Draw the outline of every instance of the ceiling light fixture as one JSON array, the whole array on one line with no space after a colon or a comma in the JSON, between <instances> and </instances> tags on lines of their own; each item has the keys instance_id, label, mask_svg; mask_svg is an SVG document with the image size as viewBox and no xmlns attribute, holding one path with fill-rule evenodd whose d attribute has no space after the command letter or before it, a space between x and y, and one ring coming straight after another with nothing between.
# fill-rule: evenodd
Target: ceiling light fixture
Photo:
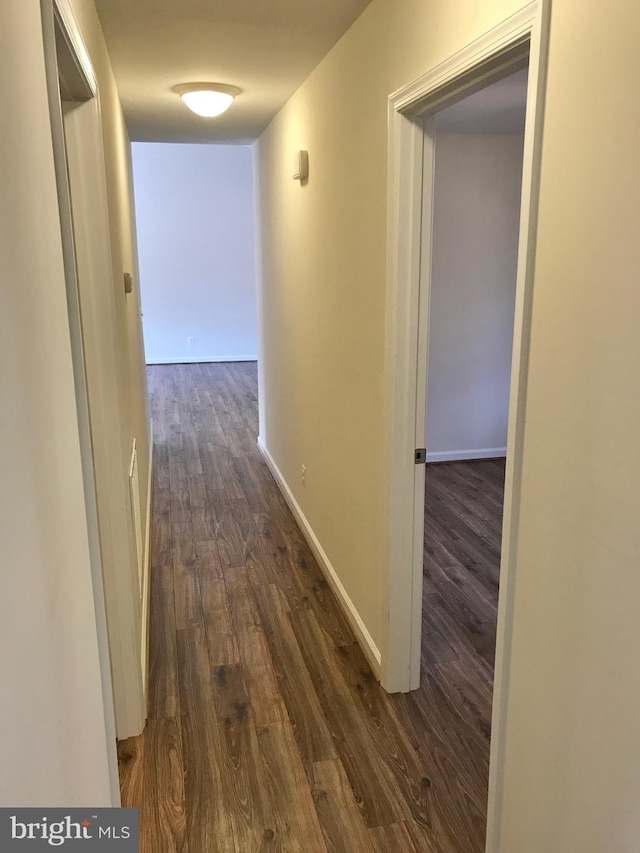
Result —
<instances>
[{"instance_id":1,"label":"ceiling light fixture","mask_svg":"<svg viewBox=\"0 0 640 853\"><path fill-rule=\"evenodd\" d=\"M189 83L177 85L173 89L183 100L192 111L203 117L214 117L223 113L231 104L241 90L234 86L215 83Z\"/></svg>"}]
</instances>

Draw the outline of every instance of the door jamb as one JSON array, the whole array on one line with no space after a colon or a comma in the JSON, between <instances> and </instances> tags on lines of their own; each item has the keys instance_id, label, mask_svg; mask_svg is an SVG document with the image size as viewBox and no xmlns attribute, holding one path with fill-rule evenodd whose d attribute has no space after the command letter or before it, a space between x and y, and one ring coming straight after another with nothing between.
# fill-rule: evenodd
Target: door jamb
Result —
<instances>
[{"instance_id":1,"label":"door jamb","mask_svg":"<svg viewBox=\"0 0 640 853\"><path fill-rule=\"evenodd\" d=\"M115 741L116 735L107 623L102 575L102 566L88 397L85 372L84 352L70 198L67 176L66 152L60 96L60 72L56 40L58 32L63 34L76 67L69 68L78 97L88 101L96 96L96 81L92 73L74 50L70 31L65 28L69 18L60 14L58 0L41 0L41 12L45 63L55 171L56 175L71 350L73 367L89 552L103 701L105 733L111 800L113 806L120 806L117 757ZM76 25L75 35L80 35Z\"/></svg>"},{"instance_id":2,"label":"door jamb","mask_svg":"<svg viewBox=\"0 0 640 853\"><path fill-rule=\"evenodd\" d=\"M91 552L91 569L100 659L112 805L120 804L116 738L140 733L146 718L145 686L140 645L140 607L128 578L133 559L131 532L126 524L127 489L123 478L116 368L116 343L112 342L113 352L103 345L94 355L92 373L88 377L84 338L85 326L113 318L113 276L108 217L108 205L97 78L70 0L41 0L44 48L64 254L71 344L73 356L87 519ZM97 456L101 459L101 503L96 496ZM62 109L60 88L75 107ZM83 287L88 304L80 304ZM72 211L71 186L75 180L75 187ZM110 525L118 525L117 536ZM98 423L100 435L93 432Z\"/></svg>"},{"instance_id":3,"label":"door jamb","mask_svg":"<svg viewBox=\"0 0 640 853\"><path fill-rule=\"evenodd\" d=\"M382 648L382 685L390 692L408 692L420 684L424 502L424 466L414 464L414 450L424 444L424 411L426 407L426 378L431 222L432 197L434 112L488 85L528 54L529 66L512 369L511 380L494 693L487 851L498 848L513 608L532 301L543 116L551 0L536 0L424 75L388 96L388 244L385 361L385 409L389 470L387 489L388 547L384 593L387 605ZM425 195L422 199L423 171Z\"/></svg>"},{"instance_id":4,"label":"door jamb","mask_svg":"<svg viewBox=\"0 0 640 853\"><path fill-rule=\"evenodd\" d=\"M71 328L79 374L83 371L79 402L80 418L87 417L90 443L84 466L93 470L93 479L99 477L100 491L96 505L95 486L90 499L96 511L99 524L102 568L100 590L106 612L111 689L104 702L115 706L115 726L118 739L140 734L146 721L146 655L143 607L148 598L148 575L145 557L145 595L141 601L132 523L126 511L131 501L122 461L126 458L121 435L121 403L118 390L118 342L103 329L105 322L115 328L115 301L99 89L97 78L70 0L41 0L53 8L59 43L46 45L67 88L69 101L78 106L61 110L58 91L52 92L52 128L61 199L65 207L61 214L64 240L70 245L69 296ZM87 359L86 334L93 347L91 363Z\"/></svg>"}]
</instances>

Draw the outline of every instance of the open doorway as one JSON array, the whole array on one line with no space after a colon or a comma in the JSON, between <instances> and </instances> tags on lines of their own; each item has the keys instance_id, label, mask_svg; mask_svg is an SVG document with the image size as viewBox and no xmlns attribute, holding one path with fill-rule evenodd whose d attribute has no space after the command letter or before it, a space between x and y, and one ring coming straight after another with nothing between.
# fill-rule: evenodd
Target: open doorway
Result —
<instances>
[{"instance_id":1,"label":"open doorway","mask_svg":"<svg viewBox=\"0 0 640 853\"><path fill-rule=\"evenodd\" d=\"M528 68L522 68L436 113L434 137L427 142L435 147L432 201L430 270L422 272L430 278L426 396L423 614L422 619L422 676L431 680L445 673L488 734L491 723L493 669L495 652L505 469L514 324Z\"/></svg>"},{"instance_id":2,"label":"open doorway","mask_svg":"<svg viewBox=\"0 0 640 853\"><path fill-rule=\"evenodd\" d=\"M382 685L390 692L415 690L420 684L423 645L422 638L425 511L426 411L432 258L437 113L528 66L527 100L522 163L521 203L518 218L517 266L501 537L493 527L500 545L499 594L495 635L495 688L484 692L485 716L491 720L487 849L493 849L503 789L504 765L504 739L511 649L513 634L513 610L530 336L543 119L551 5L545 0L529 4L486 34L389 96L389 193L388 224L389 252L386 351L387 378L386 393L390 460L388 480L389 508L389 543L386 582L388 620L382 646ZM479 624L470 617L469 630L488 662L493 659L493 635L482 644L475 639ZM476 482L477 494L485 490Z\"/></svg>"}]
</instances>

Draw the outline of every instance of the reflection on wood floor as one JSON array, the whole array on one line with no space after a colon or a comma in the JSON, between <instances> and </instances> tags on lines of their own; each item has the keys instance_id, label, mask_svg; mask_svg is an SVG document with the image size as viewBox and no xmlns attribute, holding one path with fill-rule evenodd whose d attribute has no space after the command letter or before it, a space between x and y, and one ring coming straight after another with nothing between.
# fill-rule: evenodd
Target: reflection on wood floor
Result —
<instances>
[{"instance_id":1,"label":"reflection on wood floor","mask_svg":"<svg viewBox=\"0 0 640 853\"><path fill-rule=\"evenodd\" d=\"M153 366L148 370L155 439L149 718L144 734L118 744L123 805L140 807L142 852L247 853L266 850L287 853L410 853L416 851L473 853L484 850L493 655L494 651L503 465L498 462L440 464L428 467L422 687L412 694L388 696L376 682L346 622L257 449L257 396L255 363Z\"/></svg>"}]
</instances>

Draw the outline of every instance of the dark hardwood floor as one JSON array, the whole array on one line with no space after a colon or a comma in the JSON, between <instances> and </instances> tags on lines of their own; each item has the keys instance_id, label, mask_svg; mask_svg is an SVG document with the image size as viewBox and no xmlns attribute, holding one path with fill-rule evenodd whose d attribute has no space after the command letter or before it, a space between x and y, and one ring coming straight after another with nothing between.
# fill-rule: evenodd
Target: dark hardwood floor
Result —
<instances>
[{"instance_id":1,"label":"dark hardwood floor","mask_svg":"<svg viewBox=\"0 0 640 853\"><path fill-rule=\"evenodd\" d=\"M152 564L149 718L144 734L118 744L123 805L141 808L141 850L147 853L252 853L258 851L349 853L477 853L484 845L503 470L501 462L439 464L427 469L422 687L412 694L388 696L377 684L311 553L256 448L257 402L255 363L150 367L148 372L155 440Z\"/></svg>"}]
</instances>

